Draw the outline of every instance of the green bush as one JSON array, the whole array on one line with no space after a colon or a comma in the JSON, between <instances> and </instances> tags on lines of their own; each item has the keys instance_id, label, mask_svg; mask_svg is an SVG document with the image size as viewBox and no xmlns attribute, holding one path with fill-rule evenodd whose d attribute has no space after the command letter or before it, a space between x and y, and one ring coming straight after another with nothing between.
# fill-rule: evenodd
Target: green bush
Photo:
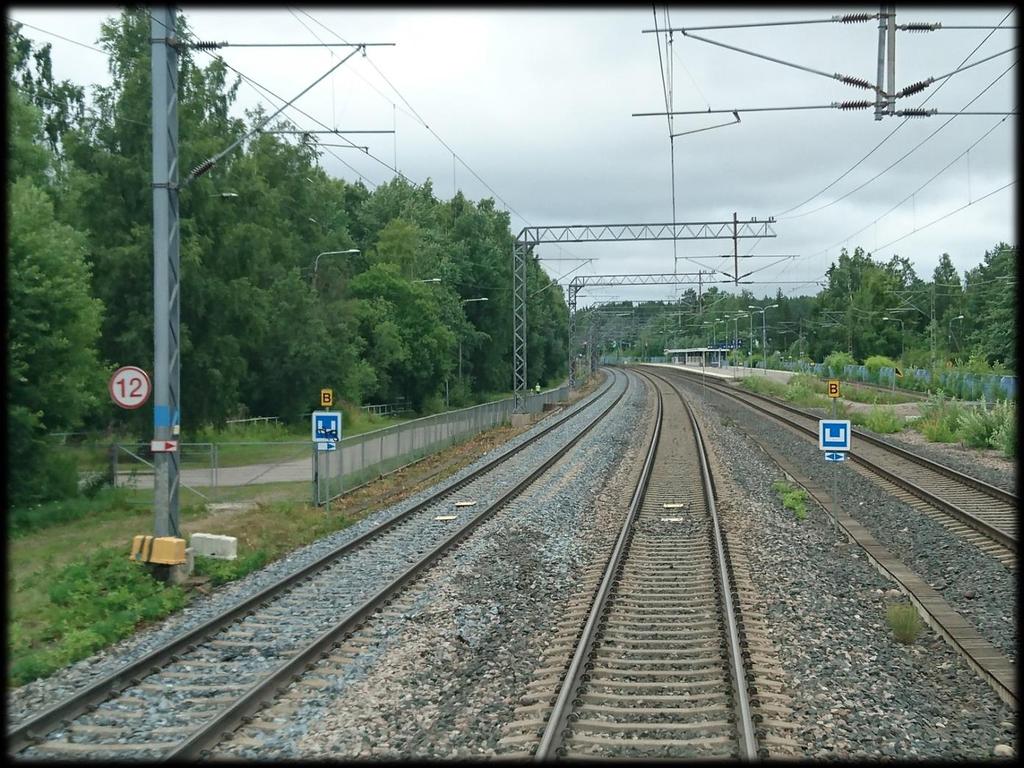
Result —
<instances>
[{"instance_id":1,"label":"green bush","mask_svg":"<svg viewBox=\"0 0 1024 768\"><path fill-rule=\"evenodd\" d=\"M985 448L990 446L992 435L1000 424L1000 415L993 410L989 410L983 397L980 406L965 408L960 418L957 433L958 437L968 446L976 448Z\"/></svg>"},{"instance_id":2,"label":"green bush","mask_svg":"<svg viewBox=\"0 0 1024 768\"><path fill-rule=\"evenodd\" d=\"M921 417L915 424L915 428L922 432L929 441L946 443L955 442L959 439L958 434L961 419L965 409L959 402L954 399L947 400L941 390L926 401L921 407Z\"/></svg>"},{"instance_id":3,"label":"green bush","mask_svg":"<svg viewBox=\"0 0 1024 768\"><path fill-rule=\"evenodd\" d=\"M1005 400L997 403L993 410L996 426L990 438L990 445L999 450L1008 458L1014 458L1016 454L1016 410L1015 403L1009 400Z\"/></svg>"},{"instance_id":4,"label":"green bush","mask_svg":"<svg viewBox=\"0 0 1024 768\"><path fill-rule=\"evenodd\" d=\"M894 603L887 606L887 621L897 640L904 644L912 644L923 628L923 624L915 607L909 603Z\"/></svg>"},{"instance_id":5,"label":"green bush","mask_svg":"<svg viewBox=\"0 0 1024 768\"><path fill-rule=\"evenodd\" d=\"M154 579L144 567L129 560L121 548L101 549L84 560L68 564L55 577L47 592L54 608L47 613L48 625L42 633L43 638L51 642L49 647L26 648L24 643L10 646L9 683L19 685L50 674L61 667L85 657L131 633L140 621L158 619L182 607L186 601L186 595L179 587L164 585ZM20 628L13 624L12 635L19 636Z\"/></svg>"},{"instance_id":6,"label":"green bush","mask_svg":"<svg viewBox=\"0 0 1024 768\"><path fill-rule=\"evenodd\" d=\"M755 393L784 398L787 390L787 386L764 375L753 375L742 378L740 381L741 386Z\"/></svg>"},{"instance_id":7,"label":"green bush","mask_svg":"<svg viewBox=\"0 0 1024 768\"><path fill-rule=\"evenodd\" d=\"M864 363L865 366L872 377L876 377L882 367L892 368L897 367L897 362L886 356L876 355L867 358Z\"/></svg>"},{"instance_id":8,"label":"green bush","mask_svg":"<svg viewBox=\"0 0 1024 768\"><path fill-rule=\"evenodd\" d=\"M889 410L873 406L864 419L863 424L866 428L874 432L882 434L896 433L902 430L904 426L904 420Z\"/></svg>"},{"instance_id":9,"label":"green bush","mask_svg":"<svg viewBox=\"0 0 1024 768\"><path fill-rule=\"evenodd\" d=\"M845 365L856 365L856 361L849 352L834 351L825 358L824 363L825 367L830 371L832 375L838 376L843 374Z\"/></svg>"}]
</instances>

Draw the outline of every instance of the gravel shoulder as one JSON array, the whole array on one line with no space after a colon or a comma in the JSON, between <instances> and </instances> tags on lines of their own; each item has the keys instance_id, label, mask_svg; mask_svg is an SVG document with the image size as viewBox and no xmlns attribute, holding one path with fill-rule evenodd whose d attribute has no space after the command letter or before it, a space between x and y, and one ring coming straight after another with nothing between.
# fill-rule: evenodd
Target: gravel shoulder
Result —
<instances>
[{"instance_id":1,"label":"gravel shoulder","mask_svg":"<svg viewBox=\"0 0 1024 768\"><path fill-rule=\"evenodd\" d=\"M755 580L765 602L771 636L790 681L798 739L807 759L987 759L998 753L1011 754L1016 740L1016 715L939 636L926 626L912 646L896 642L886 622L886 607L900 595L861 552L836 534L824 511L814 506L802 523L783 507L770 486L784 475L743 432L756 429L758 437L803 464L810 475L822 463L816 449L784 431L764 425L745 408L710 394L702 407L700 386L686 385L720 461L729 468L732 482L746 494L745 521L742 532ZM975 618L1005 630L1003 646L1015 646L1015 581L1010 573L999 574L992 559L958 545L949 533L900 504L854 473L843 473L839 495L877 536L928 579L927 570L948 574L947 599L970 584L986 591L985 607L963 599L977 610ZM983 578L964 582L974 568L1002 579L995 585Z\"/></svg>"},{"instance_id":2,"label":"gravel shoulder","mask_svg":"<svg viewBox=\"0 0 1024 768\"><path fill-rule=\"evenodd\" d=\"M554 413L517 436L487 452L438 484L420 489L397 502L370 514L348 527L298 549L265 567L208 595L194 597L186 609L50 676L7 691L7 717L8 727L30 717L97 680L146 655L173 638L228 610L240 602L380 524L397 516L437 491L439 487L454 484L496 455L527 440L532 435L546 427ZM569 406L569 411L586 407L598 394L593 393Z\"/></svg>"},{"instance_id":3,"label":"gravel shoulder","mask_svg":"<svg viewBox=\"0 0 1024 768\"><path fill-rule=\"evenodd\" d=\"M635 426L649 422L652 412L641 384L635 383L620 406L545 477L484 525L413 588L417 596L404 600L401 613L375 616L366 648L343 673L325 676L331 683L322 696L306 696L287 724L257 747L224 748L225 757L308 758L460 759L496 756L501 736L540 660L549 638L581 576L583 568L608 550L628 503L628 492L642 456L636 447L643 434Z\"/></svg>"}]
</instances>

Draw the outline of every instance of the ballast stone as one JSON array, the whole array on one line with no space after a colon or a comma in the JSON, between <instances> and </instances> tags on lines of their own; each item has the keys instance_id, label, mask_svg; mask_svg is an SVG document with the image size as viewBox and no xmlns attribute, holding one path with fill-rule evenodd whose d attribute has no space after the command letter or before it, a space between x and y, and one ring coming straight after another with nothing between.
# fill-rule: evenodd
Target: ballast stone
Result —
<instances>
[{"instance_id":1,"label":"ballast stone","mask_svg":"<svg viewBox=\"0 0 1024 768\"><path fill-rule=\"evenodd\" d=\"M206 556L220 559L233 560L237 558L237 538L232 536L203 533L196 533L191 536L190 544L195 556Z\"/></svg>"}]
</instances>

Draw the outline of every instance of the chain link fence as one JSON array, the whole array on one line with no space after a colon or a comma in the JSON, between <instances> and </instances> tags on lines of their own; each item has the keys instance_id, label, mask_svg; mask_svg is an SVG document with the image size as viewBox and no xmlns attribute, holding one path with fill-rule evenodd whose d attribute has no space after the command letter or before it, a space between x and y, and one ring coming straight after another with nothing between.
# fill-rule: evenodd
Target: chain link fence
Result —
<instances>
[{"instance_id":1,"label":"chain link fence","mask_svg":"<svg viewBox=\"0 0 1024 768\"><path fill-rule=\"evenodd\" d=\"M320 505L350 489L511 420L514 398L502 400L429 416L342 439L334 451L321 451L309 440L277 441L231 441L178 443L180 498L212 502L243 499L247 488L280 484L275 496L292 501L310 500ZM148 442L116 442L83 433L51 434L54 447L75 457L78 466L80 486L103 484L134 490L130 502L152 506L154 482L153 456ZM526 413L537 413L569 398L568 386L526 395Z\"/></svg>"}]
</instances>

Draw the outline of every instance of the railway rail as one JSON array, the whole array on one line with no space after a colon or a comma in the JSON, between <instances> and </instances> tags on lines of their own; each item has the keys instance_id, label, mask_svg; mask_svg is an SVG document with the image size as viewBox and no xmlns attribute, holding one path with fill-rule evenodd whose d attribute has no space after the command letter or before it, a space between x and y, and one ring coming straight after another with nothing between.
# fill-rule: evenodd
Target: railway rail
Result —
<instances>
[{"instance_id":1,"label":"railway rail","mask_svg":"<svg viewBox=\"0 0 1024 768\"><path fill-rule=\"evenodd\" d=\"M612 380L591 401L561 416L532 438L505 451L465 477L440 489L437 493L242 602L229 611L177 637L152 652L8 730L8 754L27 758L80 756L161 759L195 759L266 704L312 663L343 642L364 620L388 602L407 584L539 477L602 420L623 397L630 383L626 375L613 371ZM583 416L584 427L568 441L546 446L552 452L544 462L515 482L496 478L495 471L527 447L538 445L556 429ZM454 495L491 499L452 528L448 524ZM353 587L353 573L362 573L364 587Z\"/></svg>"},{"instance_id":2,"label":"railway rail","mask_svg":"<svg viewBox=\"0 0 1024 768\"><path fill-rule=\"evenodd\" d=\"M842 510L818 482L805 476L802 468L783 455L774 455L773 459L824 508L831 509L838 526L860 547L875 566L898 584L903 592L908 595L926 621L953 646L1005 702L1016 709L1018 705L1015 662L986 639L973 624L951 606L938 591L906 566L883 545L857 520ZM764 410L755 403L749 403L735 391L712 384L713 391L719 391L758 411ZM661 368L651 374L657 377L680 382L691 379L672 375ZM1010 567L1015 567L1015 550L1005 550L1000 559ZM754 434L749 437L771 455L774 451ZM907 501L927 513L926 503L914 498ZM959 523L940 518L938 522L955 529ZM967 538L982 536L971 529L965 529ZM776 416L792 426L790 418ZM967 486L973 487L973 478L968 478ZM898 495L902 488L894 487L893 492ZM964 535L964 531L954 530L957 535ZM1000 495L1007 492L995 489ZM882 479L882 486L890 482Z\"/></svg>"},{"instance_id":3,"label":"railway rail","mask_svg":"<svg viewBox=\"0 0 1024 768\"><path fill-rule=\"evenodd\" d=\"M535 759L594 757L631 758L730 757L753 758L759 754L751 709L742 622L736 615L722 534L717 517L712 481L697 422L680 394L660 379L652 379L657 393L657 424L629 511L606 567L534 755ZM669 392L671 407L664 407L663 388Z\"/></svg>"},{"instance_id":4,"label":"railway rail","mask_svg":"<svg viewBox=\"0 0 1024 768\"><path fill-rule=\"evenodd\" d=\"M856 439L854 449L848 454L853 461L902 491L903 499L908 494L928 506L932 516L1011 568L1015 568L1018 539L1017 513L1018 497L1012 493L888 442L855 427L853 431ZM712 381L705 381L706 387L730 397L757 411L783 423L802 434L817 440L818 415L760 394L744 391ZM691 372L672 369L670 373L692 378Z\"/></svg>"}]
</instances>

